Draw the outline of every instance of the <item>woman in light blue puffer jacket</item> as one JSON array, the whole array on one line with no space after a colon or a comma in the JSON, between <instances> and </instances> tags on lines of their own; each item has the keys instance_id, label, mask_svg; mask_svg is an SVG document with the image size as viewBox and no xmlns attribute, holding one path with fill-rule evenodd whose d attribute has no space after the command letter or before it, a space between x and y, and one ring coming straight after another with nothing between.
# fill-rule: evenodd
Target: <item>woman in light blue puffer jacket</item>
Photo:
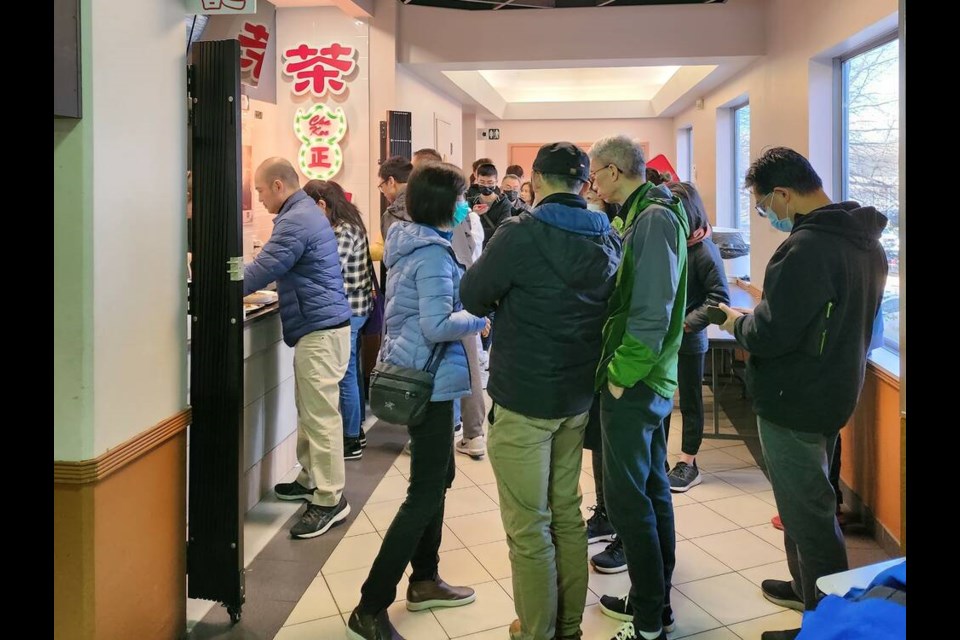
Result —
<instances>
[{"instance_id":1,"label":"woman in light blue puffer jacket","mask_svg":"<svg viewBox=\"0 0 960 640\"><path fill-rule=\"evenodd\" d=\"M407 211L413 221L393 224L387 234L384 257L387 267L385 330L379 360L403 367L423 369L437 344L448 343L435 377L434 391L423 422L409 427L411 456L410 484L404 501L384 537L381 548L361 591L361 601L348 620L347 637L354 640L401 639L387 616L387 608L396 598L396 588L408 563L413 564L406 596L406 609L413 611L470 604L476 598L473 588L448 586L438 575L438 552L442 535L445 495L455 476L453 445L453 400L470 394L470 375L461 339L484 330L487 321L463 310L458 294L462 268L456 260L450 242L453 228L465 218L470 210L464 199L466 185L461 169L446 163L429 163L412 171L406 189Z\"/></svg>"}]
</instances>

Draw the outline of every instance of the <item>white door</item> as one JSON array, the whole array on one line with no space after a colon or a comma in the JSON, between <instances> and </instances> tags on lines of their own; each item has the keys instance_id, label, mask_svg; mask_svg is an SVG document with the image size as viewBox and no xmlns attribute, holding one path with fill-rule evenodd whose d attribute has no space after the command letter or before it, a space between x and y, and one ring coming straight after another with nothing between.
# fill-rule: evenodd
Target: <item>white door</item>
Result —
<instances>
[{"instance_id":1,"label":"white door","mask_svg":"<svg viewBox=\"0 0 960 640\"><path fill-rule=\"evenodd\" d=\"M451 124L443 119L435 112L435 138L434 147L441 155L444 162L450 162L454 153L452 130Z\"/></svg>"}]
</instances>

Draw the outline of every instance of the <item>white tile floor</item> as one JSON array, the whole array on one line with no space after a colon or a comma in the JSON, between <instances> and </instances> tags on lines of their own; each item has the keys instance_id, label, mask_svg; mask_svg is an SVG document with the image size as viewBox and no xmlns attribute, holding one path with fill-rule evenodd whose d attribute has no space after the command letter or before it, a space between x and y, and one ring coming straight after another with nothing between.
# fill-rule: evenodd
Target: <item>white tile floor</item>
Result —
<instances>
[{"instance_id":1,"label":"white tile floor","mask_svg":"<svg viewBox=\"0 0 960 640\"><path fill-rule=\"evenodd\" d=\"M672 600L678 627L669 637L696 640L755 640L765 630L799 627L800 614L771 604L761 596L758 585L763 578L789 578L780 533L769 524L776 511L770 486L741 440L706 440L698 460L705 477L703 483L684 494L674 494L677 529L677 559ZM407 640L506 640L508 624L515 618L512 600L511 572L492 469L488 460L477 461L457 455L458 477L448 494L440 573L450 583L474 586L478 595L476 602L463 608L412 613L404 608L406 580L397 587L398 600L389 610L392 621ZM409 473L409 458L401 455L373 494L361 513L277 635L278 640L338 640L344 637L344 620L359 600L359 590L386 530L403 499ZM584 640L610 640L620 623L603 615L597 604L600 595L625 593L629 585L627 574L601 575L591 571L583 625ZM585 454L581 479L584 515L596 499L589 452ZM679 413L670 440L671 465L680 449ZM603 543L590 546L590 555L603 550Z\"/></svg>"}]
</instances>

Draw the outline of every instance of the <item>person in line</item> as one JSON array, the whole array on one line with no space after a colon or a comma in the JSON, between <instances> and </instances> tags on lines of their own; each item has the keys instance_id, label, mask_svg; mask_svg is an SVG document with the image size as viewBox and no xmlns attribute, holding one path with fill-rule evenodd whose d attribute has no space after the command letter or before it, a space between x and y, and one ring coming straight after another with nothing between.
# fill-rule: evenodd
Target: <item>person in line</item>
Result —
<instances>
[{"instance_id":1,"label":"person in line","mask_svg":"<svg viewBox=\"0 0 960 640\"><path fill-rule=\"evenodd\" d=\"M626 598L604 595L600 602L605 612L630 616L615 636L620 640L663 640L674 625L670 593L676 546L672 499L666 472L667 451L662 422L672 409L677 383L677 357L683 332L686 301L688 221L681 203L665 186L646 182L646 163L641 145L622 135L598 140L590 149L591 184L603 201L622 203L624 253L604 332L602 353L595 388L602 393L600 410L603 459L604 498L610 521L617 534L616 544L622 545L632 588Z\"/></svg>"},{"instance_id":2,"label":"person in line","mask_svg":"<svg viewBox=\"0 0 960 640\"><path fill-rule=\"evenodd\" d=\"M510 552L515 606L518 618L509 631L513 640L579 639L587 586L586 541L578 487L587 414L594 396L592 380L600 355L601 333L621 254L621 241L603 214L588 211L582 195L589 176L589 159L581 149L565 141L541 146L533 166L533 180L542 199L535 210L507 220L460 284L465 308L479 316L497 309L489 392L494 404L489 432L489 453L497 482L501 514Z\"/></svg>"},{"instance_id":3,"label":"person in line","mask_svg":"<svg viewBox=\"0 0 960 640\"><path fill-rule=\"evenodd\" d=\"M768 579L761 582L761 592L771 602L801 611L811 611L818 605L817 579L849 569L843 534L836 516L836 497L829 475L838 434L855 409L864 381L867 356L888 273L887 259L879 239L888 219L875 208L850 201L836 203L824 192L822 181L806 157L787 147L767 149L749 168L744 182L755 198L757 212L779 231L789 234L773 255L765 270L763 298L751 314L721 304L728 317L722 328L733 334L741 347L750 353L745 377L756 415L762 450L784 532L784 541L791 581ZM788 640L798 636L800 629L763 632L762 640Z\"/></svg>"},{"instance_id":4,"label":"person in line","mask_svg":"<svg viewBox=\"0 0 960 640\"><path fill-rule=\"evenodd\" d=\"M433 353L442 348L443 355L435 375L434 390L422 423L407 427L411 441L410 482L405 499L384 537L378 554L361 589L361 600L349 617L346 636L352 640L403 640L390 621L386 608L395 601L397 587L408 564L412 565L406 597L407 610L418 611L432 608L463 606L476 600L474 589L449 585L438 575L439 551L442 536L445 496L455 476L453 441L453 400L471 392L463 338L482 330L487 322L463 310L458 293L462 272L450 244L453 229L470 211L463 197L467 186L460 168L444 163L425 163L410 174L407 192L411 222L392 225L387 235L385 259L388 263L387 302L384 321L385 331L379 361L413 369L423 369Z\"/></svg>"},{"instance_id":5,"label":"person in line","mask_svg":"<svg viewBox=\"0 0 960 640\"><path fill-rule=\"evenodd\" d=\"M276 280L284 343L293 348L297 414L297 456L301 469L295 481L275 485L276 497L286 500L304 500L310 503L290 532L293 538L310 538L321 535L347 518L351 509L343 493L345 478L342 423L339 386L347 371L350 355L350 321L352 314L346 295L334 230L314 200L299 187L299 176L290 162L275 156L263 162L255 172L254 184L259 200L274 218L271 236L253 262L245 266L243 283L244 295L249 295Z\"/></svg>"},{"instance_id":6,"label":"person in line","mask_svg":"<svg viewBox=\"0 0 960 640\"><path fill-rule=\"evenodd\" d=\"M366 322L373 306L373 274L370 268L368 238L359 208L347 200L343 187L333 181L310 180L304 186L304 190L319 206L332 226L337 239L337 247L345 290L352 312L350 323L350 358L347 370L340 384L340 409L343 421L344 460L358 460L362 458L361 428L364 402L362 368L360 364L360 330Z\"/></svg>"}]
</instances>

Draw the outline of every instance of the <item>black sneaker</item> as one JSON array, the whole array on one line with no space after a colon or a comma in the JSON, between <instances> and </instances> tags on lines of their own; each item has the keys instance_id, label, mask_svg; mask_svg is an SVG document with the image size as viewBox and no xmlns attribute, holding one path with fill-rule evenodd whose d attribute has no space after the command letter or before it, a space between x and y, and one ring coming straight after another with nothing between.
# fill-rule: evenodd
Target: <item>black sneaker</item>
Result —
<instances>
[{"instance_id":1,"label":"black sneaker","mask_svg":"<svg viewBox=\"0 0 960 640\"><path fill-rule=\"evenodd\" d=\"M612 618L623 621L632 622L634 617L628 594L621 597L604 595L600 599L600 609L606 615ZM671 605L664 606L662 617L662 626L665 632L670 633L675 630L675 621Z\"/></svg>"},{"instance_id":2,"label":"black sneaker","mask_svg":"<svg viewBox=\"0 0 960 640\"><path fill-rule=\"evenodd\" d=\"M668 474L671 492L685 492L703 481L695 460L692 465L679 461Z\"/></svg>"},{"instance_id":3,"label":"black sneaker","mask_svg":"<svg viewBox=\"0 0 960 640\"><path fill-rule=\"evenodd\" d=\"M310 500L316 489L308 489L296 481L288 483L278 483L275 487L275 494L279 499L286 500Z\"/></svg>"},{"instance_id":4,"label":"black sneaker","mask_svg":"<svg viewBox=\"0 0 960 640\"><path fill-rule=\"evenodd\" d=\"M795 592L790 581L785 581L772 579L762 580L761 587L763 596L769 601L780 606L804 612L804 604L802 600Z\"/></svg>"},{"instance_id":5,"label":"black sneaker","mask_svg":"<svg viewBox=\"0 0 960 640\"><path fill-rule=\"evenodd\" d=\"M615 636L610 640L641 640L642 636L636 631L632 622L626 622L618 630ZM667 631L662 631L656 640L667 640Z\"/></svg>"},{"instance_id":6,"label":"black sneaker","mask_svg":"<svg viewBox=\"0 0 960 640\"><path fill-rule=\"evenodd\" d=\"M609 544L604 551L597 554L590 559L591 564L597 572L607 574L620 573L627 570L627 566L622 542L619 537L615 537L614 541Z\"/></svg>"},{"instance_id":7,"label":"black sneaker","mask_svg":"<svg viewBox=\"0 0 960 640\"><path fill-rule=\"evenodd\" d=\"M361 426L359 437L359 443L362 448L366 448L367 444L367 439L365 431Z\"/></svg>"},{"instance_id":8,"label":"black sneaker","mask_svg":"<svg viewBox=\"0 0 960 640\"><path fill-rule=\"evenodd\" d=\"M344 460L358 460L362 458L363 449L359 438L344 438Z\"/></svg>"},{"instance_id":9,"label":"black sneaker","mask_svg":"<svg viewBox=\"0 0 960 640\"><path fill-rule=\"evenodd\" d=\"M793 640L797 638L801 630L802 629L798 629L774 631L764 631L761 635L761 640Z\"/></svg>"},{"instance_id":10,"label":"black sneaker","mask_svg":"<svg viewBox=\"0 0 960 640\"><path fill-rule=\"evenodd\" d=\"M376 615L361 614L358 609L354 609L348 621L346 629L346 637L350 640L404 640L390 622L386 609Z\"/></svg>"},{"instance_id":11,"label":"black sneaker","mask_svg":"<svg viewBox=\"0 0 960 640\"><path fill-rule=\"evenodd\" d=\"M311 538L321 535L337 524L345 521L351 510L346 498L342 496L339 504L334 507L323 507L318 505L310 504L302 515L299 522L290 529L291 537L301 539Z\"/></svg>"},{"instance_id":12,"label":"black sneaker","mask_svg":"<svg viewBox=\"0 0 960 640\"><path fill-rule=\"evenodd\" d=\"M615 536L615 532L606 515L605 511L598 509L596 505L588 508L595 513L586 521L588 544L599 542L612 542Z\"/></svg>"}]
</instances>

